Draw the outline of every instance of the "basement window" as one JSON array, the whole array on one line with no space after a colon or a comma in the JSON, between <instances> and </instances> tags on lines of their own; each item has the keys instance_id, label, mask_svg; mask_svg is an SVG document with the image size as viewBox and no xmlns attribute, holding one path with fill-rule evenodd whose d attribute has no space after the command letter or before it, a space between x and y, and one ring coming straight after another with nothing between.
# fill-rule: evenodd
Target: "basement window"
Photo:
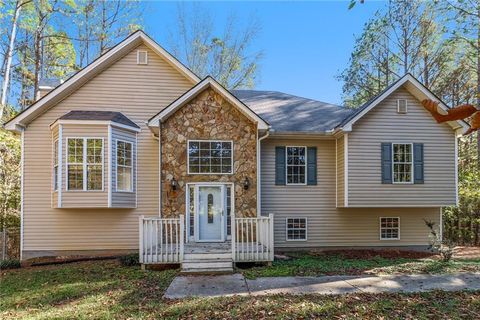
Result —
<instances>
[{"instance_id":1,"label":"basement window","mask_svg":"<svg viewBox=\"0 0 480 320\"><path fill-rule=\"evenodd\" d=\"M381 217L380 220L380 240L400 240L400 218L398 217Z\"/></svg>"},{"instance_id":2,"label":"basement window","mask_svg":"<svg viewBox=\"0 0 480 320\"><path fill-rule=\"evenodd\" d=\"M307 239L307 219L305 218L287 218L286 221L286 236L287 234L286 240L289 241L306 241Z\"/></svg>"}]
</instances>

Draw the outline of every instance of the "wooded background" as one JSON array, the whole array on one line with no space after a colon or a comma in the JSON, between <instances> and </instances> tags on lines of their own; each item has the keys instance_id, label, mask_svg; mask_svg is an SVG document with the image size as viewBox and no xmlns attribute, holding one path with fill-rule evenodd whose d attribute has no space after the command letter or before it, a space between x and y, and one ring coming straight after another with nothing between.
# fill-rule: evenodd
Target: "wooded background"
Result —
<instances>
[{"instance_id":1,"label":"wooded background","mask_svg":"<svg viewBox=\"0 0 480 320\"><path fill-rule=\"evenodd\" d=\"M348 65L336 78L343 83L343 98L345 107L358 108L406 73L414 75L447 104L454 106L469 103L480 109L480 0L463 0L426 2L414 0L391 0L366 23L362 30L353 30L358 36ZM13 1L0 1L0 72L2 85L0 95L0 119L2 123L29 106L36 98L40 82L51 79L65 79L88 64L132 32L143 27L142 17L145 6L136 1L64 0L17 0ZM170 30L170 42L166 44L168 49L185 64L201 77L212 75L229 89L254 88L261 72L259 64L263 56L261 49L251 47L261 29L261 23L254 18L242 28L233 13L227 20L220 35L214 32L213 15L197 4L178 6L176 24ZM461 138L459 145L459 207L444 208L444 236L461 244L480 244L480 161L479 152L480 138L476 134ZM0 129L0 228L19 226L20 180L20 150L18 137ZM358 10L359 4L351 9Z\"/></svg>"}]
</instances>

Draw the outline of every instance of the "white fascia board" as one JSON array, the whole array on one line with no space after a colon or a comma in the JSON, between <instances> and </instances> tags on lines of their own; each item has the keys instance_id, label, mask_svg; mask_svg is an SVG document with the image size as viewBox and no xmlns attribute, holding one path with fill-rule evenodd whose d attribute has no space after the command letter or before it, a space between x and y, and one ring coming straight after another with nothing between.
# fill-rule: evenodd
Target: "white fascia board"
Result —
<instances>
[{"instance_id":1,"label":"white fascia board","mask_svg":"<svg viewBox=\"0 0 480 320\"><path fill-rule=\"evenodd\" d=\"M27 109L11 120L4 125L5 129L19 132L17 125L26 126L29 121L24 121L30 117L42 112L41 109L50 106L58 102L71 93L77 83L81 82L83 83L94 77L97 73L103 70L102 67L108 63L117 61L118 57L124 51L128 52L143 42L145 44L163 58L171 65L181 72L189 80L193 83L197 83L201 80L193 73L142 31L137 31L128 37L123 41L101 56L86 67L78 72L66 81L33 104Z\"/></svg>"},{"instance_id":2,"label":"white fascia board","mask_svg":"<svg viewBox=\"0 0 480 320\"><path fill-rule=\"evenodd\" d=\"M268 130L269 126L266 122L250 109L247 107L227 90L220 85L211 77L207 77L201 82L171 104L154 117L148 122L148 127L158 127L160 121L161 123L180 108L190 101L198 94L207 88L210 87L218 93L230 103L236 107L246 116L253 121L257 123L258 130Z\"/></svg>"},{"instance_id":3,"label":"white fascia board","mask_svg":"<svg viewBox=\"0 0 480 320\"><path fill-rule=\"evenodd\" d=\"M440 100L423 85L419 81L409 74L407 74L399 80L390 88L381 95L371 102L370 105L363 110L348 122L342 126L342 131L349 132L347 131L352 131L353 124L355 123L372 109L380 103L395 91L399 88L405 84L407 84L407 91L410 84L417 92L411 92L416 98L420 100L427 99L436 100L434 101ZM468 130L468 125L462 121L454 121L448 123L455 129L460 125L464 131ZM439 107L445 112L450 109L441 101L439 101ZM411 87L409 91L413 91ZM458 124L455 126L452 124ZM423 97L419 96L422 95Z\"/></svg>"}]
</instances>

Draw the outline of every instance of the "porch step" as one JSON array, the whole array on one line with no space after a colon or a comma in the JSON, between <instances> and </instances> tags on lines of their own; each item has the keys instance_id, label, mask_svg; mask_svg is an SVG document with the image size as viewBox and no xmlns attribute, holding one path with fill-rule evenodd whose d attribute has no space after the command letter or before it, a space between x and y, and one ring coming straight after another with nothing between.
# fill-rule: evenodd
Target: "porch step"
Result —
<instances>
[{"instance_id":1,"label":"porch step","mask_svg":"<svg viewBox=\"0 0 480 320\"><path fill-rule=\"evenodd\" d=\"M196 261L205 260L209 261L212 260L231 259L232 257L232 253L230 252L224 252L222 253L184 253L184 261Z\"/></svg>"},{"instance_id":2,"label":"porch step","mask_svg":"<svg viewBox=\"0 0 480 320\"><path fill-rule=\"evenodd\" d=\"M208 272L212 273L219 272L233 272L233 262L231 258L229 259L223 259L207 260L203 259L197 260L184 260L182 263L182 272L187 273L204 273Z\"/></svg>"}]
</instances>

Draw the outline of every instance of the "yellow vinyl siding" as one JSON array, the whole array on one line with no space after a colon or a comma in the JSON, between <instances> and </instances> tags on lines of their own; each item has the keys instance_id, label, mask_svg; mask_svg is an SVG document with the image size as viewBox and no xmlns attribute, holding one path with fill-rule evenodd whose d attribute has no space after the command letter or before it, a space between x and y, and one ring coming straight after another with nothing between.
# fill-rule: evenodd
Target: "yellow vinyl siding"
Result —
<instances>
[{"instance_id":1,"label":"yellow vinyl siding","mask_svg":"<svg viewBox=\"0 0 480 320\"><path fill-rule=\"evenodd\" d=\"M454 130L447 124L438 124L416 99L405 88L400 88L369 112L353 126L353 130L349 135L348 145L349 149L349 207L371 207L414 206L436 207L454 205L456 197L455 180L455 139ZM381 175L381 142L416 143L424 143L424 184L382 184ZM397 114L397 99L408 99L408 114Z\"/></svg>"},{"instance_id":2,"label":"yellow vinyl siding","mask_svg":"<svg viewBox=\"0 0 480 320\"><path fill-rule=\"evenodd\" d=\"M152 138L150 130L144 125L146 121L186 91L192 87L191 83L167 63L142 44L139 49L149 51L149 65L137 65L135 49L35 120L28 126L25 132L24 219L24 250L28 258L28 251L43 250L86 250L109 249L138 249L138 215L158 216L158 142ZM89 110L120 111L140 126L142 130L138 135L137 151L142 156L138 158L137 192L138 196L138 207L133 209L54 209L51 204L52 151L52 138L49 126L58 118L72 110ZM63 192L63 197L67 196L67 192ZM79 194L78 199L83 196Z\"/></svg>"},{"instance_id":3,"label":"yellow vinyl siding","mask_svg":"<svg viewBox=\"0 0 480 320\"><path fill-rule=\"evenodd\" d=\"M262 214L273 213L275 218L274 232L275 244L276 248L355 246L412 246L429 244L429 232L425 225L423 219L427 219L437 222L438 227L440 208L336 208L335 197L335 182L336 178L335 165L335 140L282 140L268 139L262 143ZM318 184L309 186L275 186L275 146L298 145L317 146L317 166ZM307 217L308 224L307 228L308 240L290 242L285 240L286 236L286 228L285 221L286 217ZM379 217L401 217L401 240L379 240Z\"/></svg>"}]
</instances>

